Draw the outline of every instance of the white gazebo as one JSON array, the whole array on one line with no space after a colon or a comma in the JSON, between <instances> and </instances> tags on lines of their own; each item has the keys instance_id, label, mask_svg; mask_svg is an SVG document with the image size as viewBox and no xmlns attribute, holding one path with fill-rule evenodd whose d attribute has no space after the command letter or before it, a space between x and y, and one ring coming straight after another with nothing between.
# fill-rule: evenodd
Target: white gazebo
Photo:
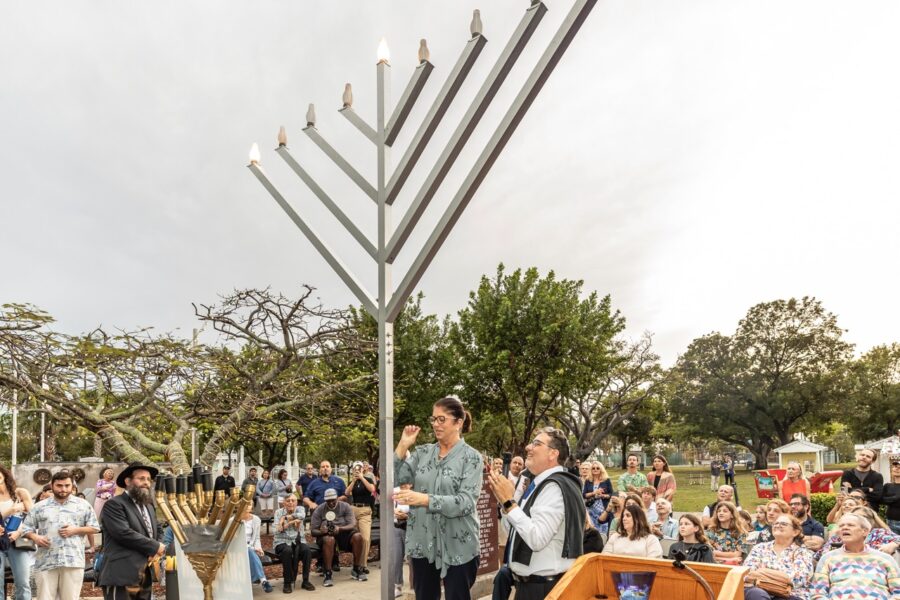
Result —
<instances>
[{"instance_id":1,"label":"white gazebo","mask_svg":"<svg viewBox=\"0 0 900 600\"><path fill-rule=\"evenodd\" d=\"M795 440L774 450L778 456L780 468L784 469L789 462L798 462L807 474L811 474L824 471L825 461L824 454L830 448L805 440Z\"/></svg>"},{"instance_id":2,"label":"white gazebo","mask_svg":"<svg viewBox=\"0 0 900 600\"><path fill-rule=\"evenodd\" d=\"M898 434L890 437L866 443L862 447L869 449L874 450L878 453L876 461L873 468L883 474L887 478L889 477L891 460L895 457L900 457L900 431Z\"/></svg>"}]
</instances>

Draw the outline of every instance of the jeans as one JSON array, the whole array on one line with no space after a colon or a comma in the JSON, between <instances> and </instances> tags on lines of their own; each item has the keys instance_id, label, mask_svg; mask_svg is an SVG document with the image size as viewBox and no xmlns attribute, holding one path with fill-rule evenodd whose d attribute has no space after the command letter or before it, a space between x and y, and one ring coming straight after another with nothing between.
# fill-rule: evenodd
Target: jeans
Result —
<instances>
[{"instance_id":1,"label":"jeans","mask_svg":"<svg viewBox=\"0 0 900 600\"><path fill-rule=\"evenodd\" d=\"M34 553L24 550L19 550L11 548L5 552L0 553L0 564L5 570L5 564L9 564L15 584L15 589L14 600L31 600L32 597L30 584L31 568L31 560ZM2 592L0 590L0 598L6 598L4 584Z\"/></svg>"},{"instance_id":2,"label":"jeans","mask_svg":"<svg viewBox=\"0 0 900 600\"><path fill-rule=\"evenodd\" d=\"M251 582L255 582L265 580L265 575L260 557L258 556L253 548L248 547L249 567L250 565Z\"/></svg>"},{"instance_id":3,"label":"jeans","mask_svg":"<svg viewBox=\"0 0 900 600\"><path fill-rule=\"evenodd\" d=\"M895 534L900 535L900 520L887 519L886 521L891 531Z\"/></svg>"}]
</instances>

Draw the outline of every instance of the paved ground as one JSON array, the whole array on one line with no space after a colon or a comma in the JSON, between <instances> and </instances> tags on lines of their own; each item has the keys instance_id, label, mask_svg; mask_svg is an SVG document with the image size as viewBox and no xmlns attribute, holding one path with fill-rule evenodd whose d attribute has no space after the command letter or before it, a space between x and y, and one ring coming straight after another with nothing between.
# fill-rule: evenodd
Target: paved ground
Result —
<instances>
[{"instance_id":1,"label":"paved ground","mask_svg":"<svg viewBox=\"0 0 900 600\"><path fill-rule=\"evenodd\" d=\"M254 586L254 599L266 599L275 600L279 598L317 599L342 600L380 600L380 569L370 563L370 572L368 581L361 582L350 579L350 569L342 568L341 572L334 574L334 586L329 588L322 587L323 578L314 574L311 575L311 582L316 586L316 590L311 592L296 588L292 594L283 594L282 589L283 583L281 579L272 581L274 589L271 594L265 594L258 585Z\"/></svg>"}]
</instances>

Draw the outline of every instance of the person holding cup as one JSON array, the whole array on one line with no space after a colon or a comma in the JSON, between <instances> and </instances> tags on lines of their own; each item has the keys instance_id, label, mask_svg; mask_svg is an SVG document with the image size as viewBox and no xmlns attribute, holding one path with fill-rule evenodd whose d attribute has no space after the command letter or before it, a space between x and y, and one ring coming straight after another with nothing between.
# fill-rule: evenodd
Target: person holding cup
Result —
<instances>
[{"instance_id":1,"label":"person holding cup","mask_svg":"<svg viewBox=\"0 0 900 600\"><path fill-rule=\"evenodd\" d=\"M72 475L64 470L54 474L51 479L52 496L36 505L28 513L20 528L21 536L31 540L36 546L34 573L37 584L39 600L76 600L80 598L85 566L84 535L100 532L100 527L92 506L85 500L74 496Z\"/></svg>"},{"instance_id":2,"label":"person holding cup","mask_svg":"<svg viewBox=\"0 0 900 600\"><path fill-rule=\"evenodd\" d=\"M2 517L2 527L12 542L20 536L19 529L25 514L31 510L33 505L31 498L27 490L16 486L15 478L9 470L0 465L0 517ZM30 557L25 549L17 548L11 543L7 550L0 552L0 573L4 572L5 563L9 564L13 577L15 588L14 600L31 600L30 577Z\"/></svg>"}]
</instances>

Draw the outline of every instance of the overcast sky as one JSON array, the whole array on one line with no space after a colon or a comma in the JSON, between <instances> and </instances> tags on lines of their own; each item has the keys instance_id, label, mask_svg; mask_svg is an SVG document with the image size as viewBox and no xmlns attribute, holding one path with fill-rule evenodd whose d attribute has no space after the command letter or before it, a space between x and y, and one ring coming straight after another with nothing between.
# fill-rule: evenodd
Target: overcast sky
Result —
<instances>
[{"instance_id":1,"label":"overcast sky","mask_svg":"<svg viewBox=\"0 0 900 600\"><path fill-rule=\"evenodd\" d=\"M481 275L503 263L585 280L585 289L611 294L633 337L650 330L667 365L696 337L714 330L732 332L751 304L781 298L814 294L834 313L859 351L900 339L897 311L900 136L900 5L894 2L761 2L601 0L420 284L429 311L444 315L461 309ZM317 103L319 131L374 182L375 150L337 112L344 82L353 82L356 112L374 123L375 51L382 35L390 42L394 97L398 98L416 62L418 39L427 37L435 70L393 153L398 158L469 37L471 9L481 8L488 45L394 210L396 222L524 12L527 0L397 1L138 2L52 0L5 3L0 18L0 302L33 302L56 316L60 330L76 333L98 326L178 328L187 336L195 324L190 302L207 302L234 288L269 285L288 294L309 282L328 305L347 305L353 297L245 167L249 145L259 141L269 176L373 291L375 268L272 151L279 125L286 125L292 152L374 240L375 208L302 134L307 103ZM550 11L397 264L397 282L572 2L547 0Z\"/></svg>"}]
</instances>

